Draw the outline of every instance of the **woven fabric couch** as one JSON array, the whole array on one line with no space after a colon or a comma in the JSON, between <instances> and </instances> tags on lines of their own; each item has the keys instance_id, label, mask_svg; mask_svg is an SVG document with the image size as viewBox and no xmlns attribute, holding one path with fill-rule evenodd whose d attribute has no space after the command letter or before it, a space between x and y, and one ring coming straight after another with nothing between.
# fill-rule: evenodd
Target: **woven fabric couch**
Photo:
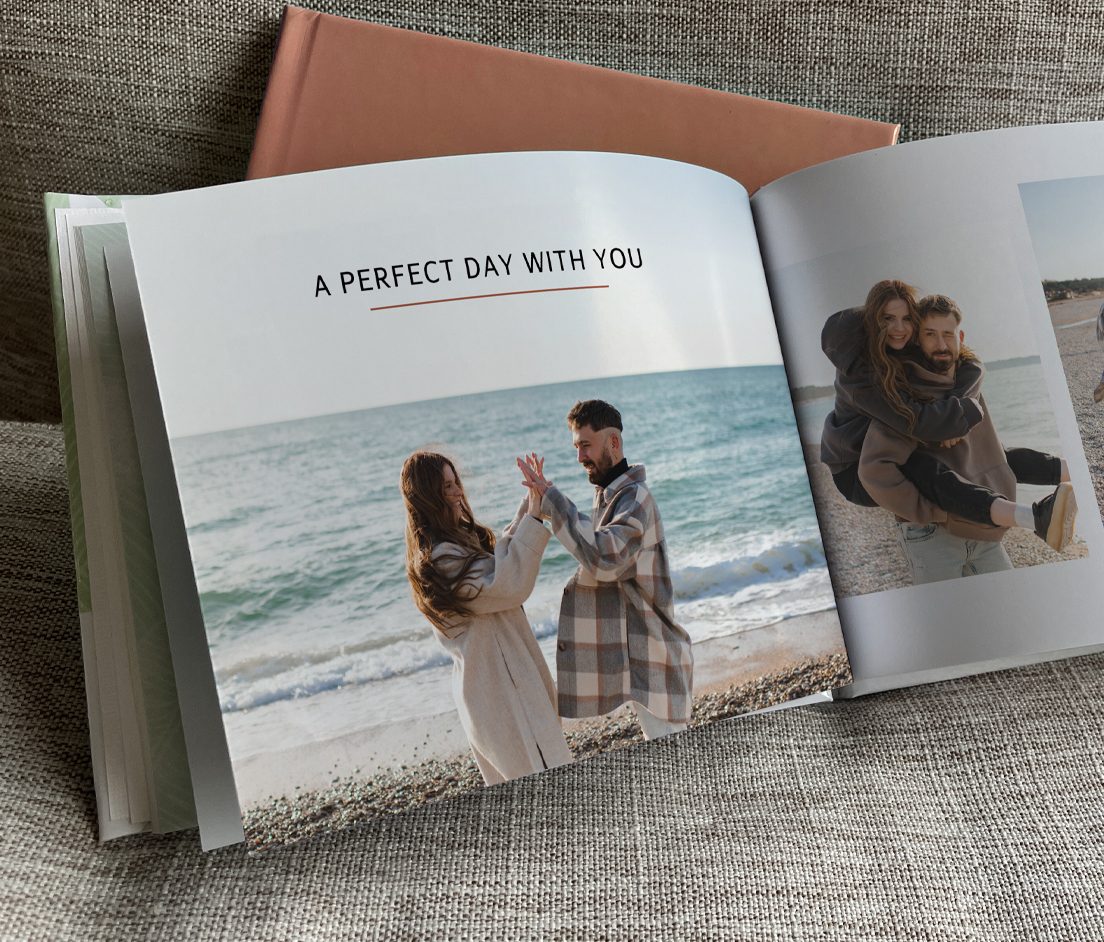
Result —
<instances>
[{"instance_id":1,"label":"woven fabric couch","mask_svg":"<svg viewBox=\"0 0 1104 942\"><path fill-rule=\"evenodd\" d=\"M194 832L97 844L46 271L41 192L148 192L227 182L243 176L281 10L276 0L242 0L229 4L8 0L0 8L0 751L0 937L15 939L675 938L1080 939L1100 937L1104 880L1104 657L1069 660L836 704L737 720L250 859L240 847L202 855ZM1005 125L1104 118L1104 19L1090 3L862 4L839 0L615 3L556 0L510 3L403 0L317 4L325 11L904 124L902 140Z\"/></svg>"}]
</instances>

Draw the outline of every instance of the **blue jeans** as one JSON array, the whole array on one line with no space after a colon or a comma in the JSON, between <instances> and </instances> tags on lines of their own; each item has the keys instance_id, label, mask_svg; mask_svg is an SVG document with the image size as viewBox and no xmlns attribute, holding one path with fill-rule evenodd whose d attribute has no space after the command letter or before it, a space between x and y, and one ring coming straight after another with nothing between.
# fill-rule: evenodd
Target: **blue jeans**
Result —
<instances>
[{"instance_id":1,"label":"blue jeans","mask_svg":"<svg viewBox=\"0 0 1104 942\"><path fill-rule=\"evenodd\" d=\"M950 534L942 525L899 522L897 526L897 537L910 568L913 584L917 585L991 572L1009 570L1014 568L1000 541L969 540Z\"/></svg>"}]
</instances>

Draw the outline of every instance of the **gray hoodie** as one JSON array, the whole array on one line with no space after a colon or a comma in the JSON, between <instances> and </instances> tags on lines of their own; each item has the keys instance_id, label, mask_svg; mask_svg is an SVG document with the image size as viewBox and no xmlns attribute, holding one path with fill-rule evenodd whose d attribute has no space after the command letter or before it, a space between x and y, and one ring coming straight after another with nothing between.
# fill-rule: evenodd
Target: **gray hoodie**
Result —
<instances>
[{"instance_id":1,"label":"gray hoodie","mask_svg":"<svg viewBox=\"0 0 1104 942\"><path fill-rule=\"evenodd\" d=\"M963 437L984 418L979 400L984 368L978 361L960 362L954 384L945 397L928 401L923 398L903 398L917 419L911 431L904 417L893 409L875 383L864 354L866 338L861 309L855 308L837 312L828 318L822 332L822 349L836 368L834 409L825 419L821 440L821 459L833 474L857 464L871 420L875 418L891 430L920 442L934 443Z\"/></svg>"}]
</instances>

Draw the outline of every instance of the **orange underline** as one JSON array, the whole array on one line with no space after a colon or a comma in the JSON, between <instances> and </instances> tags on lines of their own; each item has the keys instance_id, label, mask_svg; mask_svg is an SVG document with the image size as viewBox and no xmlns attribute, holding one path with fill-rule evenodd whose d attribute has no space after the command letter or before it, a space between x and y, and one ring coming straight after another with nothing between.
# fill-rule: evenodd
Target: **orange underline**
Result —
<instances>
[{"instance_id":1,"label":"orange underline","mask_svg":"<svg viewBox=\"0 0 1104 942\"><path fill-rule=\"evenodd\" d=\"M609 288L609 285L588 285L583 286L537 289L448 298L383 306L371 307L370 311L380 311L406 307L462 301L531 294Z\"/></svg>"}]
</instances>

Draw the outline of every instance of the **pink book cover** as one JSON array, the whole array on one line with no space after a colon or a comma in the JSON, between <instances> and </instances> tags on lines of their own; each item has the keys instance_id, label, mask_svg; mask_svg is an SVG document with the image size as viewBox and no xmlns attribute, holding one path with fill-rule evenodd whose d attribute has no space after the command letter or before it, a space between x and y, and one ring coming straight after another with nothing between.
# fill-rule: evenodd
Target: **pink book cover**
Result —
<instances>
[{"instance_id":1,"label":"pink book cover","mask_svg":"<svg viewBox=\"0 0 1104 942\"><path fill-rule=\"evenodd\" d=\"M354 20L287 6L247 174L254 178L394 160L473 153L542 150L578 150L629 153L679 160L716 170L739 181L750 193L774 179L815 164L895 142L900 126L815 110Z\"/></svg>"}]
</instances>

